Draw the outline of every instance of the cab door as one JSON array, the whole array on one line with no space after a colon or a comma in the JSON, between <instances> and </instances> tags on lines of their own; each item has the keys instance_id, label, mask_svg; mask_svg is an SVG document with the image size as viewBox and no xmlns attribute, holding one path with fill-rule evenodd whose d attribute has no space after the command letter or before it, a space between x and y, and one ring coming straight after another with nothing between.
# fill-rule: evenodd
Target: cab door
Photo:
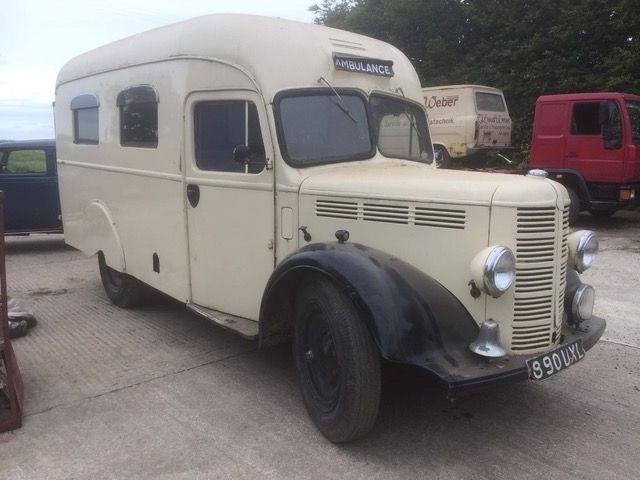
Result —
<instances>
[{"instance_id":1,"label":"cab door","mask_svg":"<svg viewBox=\"0 0 640 480\"><path fill-rule=\"evenodd\" d=\"M612 108L611 115L611 122L622 138L623 127L621 118L619 105L612 99L611 101L577 101L572 106L571 121L566 143L565 158L565 168L573 169L581 172L586 181L601 182L617 182L622 177L625 155L622 141L617 145L607 145L603 139L601 112L602 104L610 104Z\"/></svg>"},{"instance_id":2,"label":"cab door","mask_svg":"<svg viewBox=\"0 0 640 480\"><path fill-rule=\"evenodd\" d=\"M274 267L274 178L272 167L272 148L264 104L257 93L249 91L193 93L187 98L185 116L186 125L184 190L187 219L191 289L191 303L221 312L257 321L262 292ZM243 162L234 159L234 150L241 153Z\"/></svg>"}]
</instances>

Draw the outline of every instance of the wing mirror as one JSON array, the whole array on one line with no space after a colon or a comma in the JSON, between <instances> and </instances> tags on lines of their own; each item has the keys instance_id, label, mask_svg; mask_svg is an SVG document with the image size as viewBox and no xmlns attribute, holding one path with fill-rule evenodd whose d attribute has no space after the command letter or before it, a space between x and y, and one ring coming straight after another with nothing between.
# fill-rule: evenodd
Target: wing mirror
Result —
<instances>
[{"instance_id":1,"label":"wing mirror","mask_svg":"<svg viewBox=\"0 0 640 480\"><path fill-rule=\"evenodd\" d=\"M616 103L612 101L605 101L600 103L599 108L599 122L601 126L603 145L604 148L608 150L615 150L621 148L622 144L622 125L619 111Z\"/></svg>"},{"instance_id":2,"label":"wing mirror","mask_svg":"<svg viewBox=\"0 0 640 480\"><path fill-rule=\"evenodd\" d=\"M260 145L254 145L250 146L244 145L237 145L233 150L233 160L245 167L245 173L258 173L263 168L269 168L269 165L265 156L264 148Z\"/></svg>"},{"instance_id":3,"label":"wing mirror","mask_svg":"<svg viewBox=\"0 0 640 480\"><path fill-rule=\"evenodd\" d=\"M249 164L250 158L250 148L246 145L237 145L233 150L233 160L238 163L245 166Z\"/></svg>"}]
</instances>

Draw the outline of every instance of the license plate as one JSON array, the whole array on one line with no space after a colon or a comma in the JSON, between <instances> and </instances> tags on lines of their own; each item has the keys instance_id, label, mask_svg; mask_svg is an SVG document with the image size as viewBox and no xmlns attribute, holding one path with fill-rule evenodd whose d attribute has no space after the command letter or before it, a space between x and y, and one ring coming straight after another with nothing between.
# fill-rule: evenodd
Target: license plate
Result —
<instances>
[{"instance_id":1,"label":"license plate","mask_svg":"<svg viewBox=\"0 0 640 480\"><path fill-rule=\"evenodd\" d=\"M571 366L584 358L585 354L581 339L580 339L552 351L530 359L526 361L529 373L530 380L543 380Z\"/></svg>"}]
</instances>

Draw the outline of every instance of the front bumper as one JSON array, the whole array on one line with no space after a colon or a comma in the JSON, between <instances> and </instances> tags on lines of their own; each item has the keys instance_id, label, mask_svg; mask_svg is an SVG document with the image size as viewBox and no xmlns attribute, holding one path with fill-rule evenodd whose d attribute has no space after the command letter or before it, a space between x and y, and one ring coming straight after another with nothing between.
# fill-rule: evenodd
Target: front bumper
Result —
<instances>
[{"instance_id":1,"label":"front bumper","mask_svg":"<svg viewBox=\"0 0 640 480\"><path fill-rule=\"evenodd\" d=\"M456 368L451 370L448 375L440 377L448 384L448 398L455 398L465 393L495 385L512 383L529 379L529 374L526 364L527 359L536 357L541 354L509 356L505 359L494 361L481 358L469 351L467 355L460 359ZM606 320L593 316L591 319L582 323L579 330L572 329L566 326L563 329L561 342L550 350L577 340L582 339L583 346L586 352L599 340L606 328Z\"/></svg>"}]
</instances>

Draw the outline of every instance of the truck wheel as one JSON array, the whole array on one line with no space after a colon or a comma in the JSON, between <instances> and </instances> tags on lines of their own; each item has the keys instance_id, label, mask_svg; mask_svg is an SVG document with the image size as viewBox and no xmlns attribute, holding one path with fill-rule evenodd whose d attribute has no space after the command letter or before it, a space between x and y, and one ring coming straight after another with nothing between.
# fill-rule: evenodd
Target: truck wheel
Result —
<instances>
[{"instance_id":1,"label":"truck wheel","mask_svg":"<svg viewBox=\"0 0 640 480\"><path fill-rule=\"evenodd\" d=\"M330 282L320 277L314 277L303 284L296 298L296 314L293 347L294 359L305 405L313 421L324 436L334 443L346 442L363 436L372 429L378 414L381 387L379 354L369 331L359 316L350 300Z\"/></svg>"},{"instance_id":2,"label":"truck wheel","mask_svg":"<svg viewBox=\"0 0 640 480\"><path fill-rule=\"evenodd\" d=\"M439 168L449 168L451 161L451 159L447 151L443 146L439 145L434 145L434 154L436 166Z\"/></svg>"},{"instance_id":3,"label":"truck wheel","mask_svg":"<svg viewBox=\"0 0 640 480\"><path fill-rule=\"evenodd\" d=\"M121 273L107 266L102 251L98 255L100 274L105 292L112 303L122 308L132 308L140 304L143 298L144 288L140 282L127 274Z\"/></svg>"},{"instance_id":4,"label":"truck wheel","mask_svg":"<svg viewBox=\"0 0 640 480\"><path fill-rule=\"evenodd\" d=\"M571 201L569 213L569 222L572 226L577 221L581 210L581 202L579 197L577 193L573 187L566 187L569 194L570 200Z\"/></svg>"}]
</instances>

